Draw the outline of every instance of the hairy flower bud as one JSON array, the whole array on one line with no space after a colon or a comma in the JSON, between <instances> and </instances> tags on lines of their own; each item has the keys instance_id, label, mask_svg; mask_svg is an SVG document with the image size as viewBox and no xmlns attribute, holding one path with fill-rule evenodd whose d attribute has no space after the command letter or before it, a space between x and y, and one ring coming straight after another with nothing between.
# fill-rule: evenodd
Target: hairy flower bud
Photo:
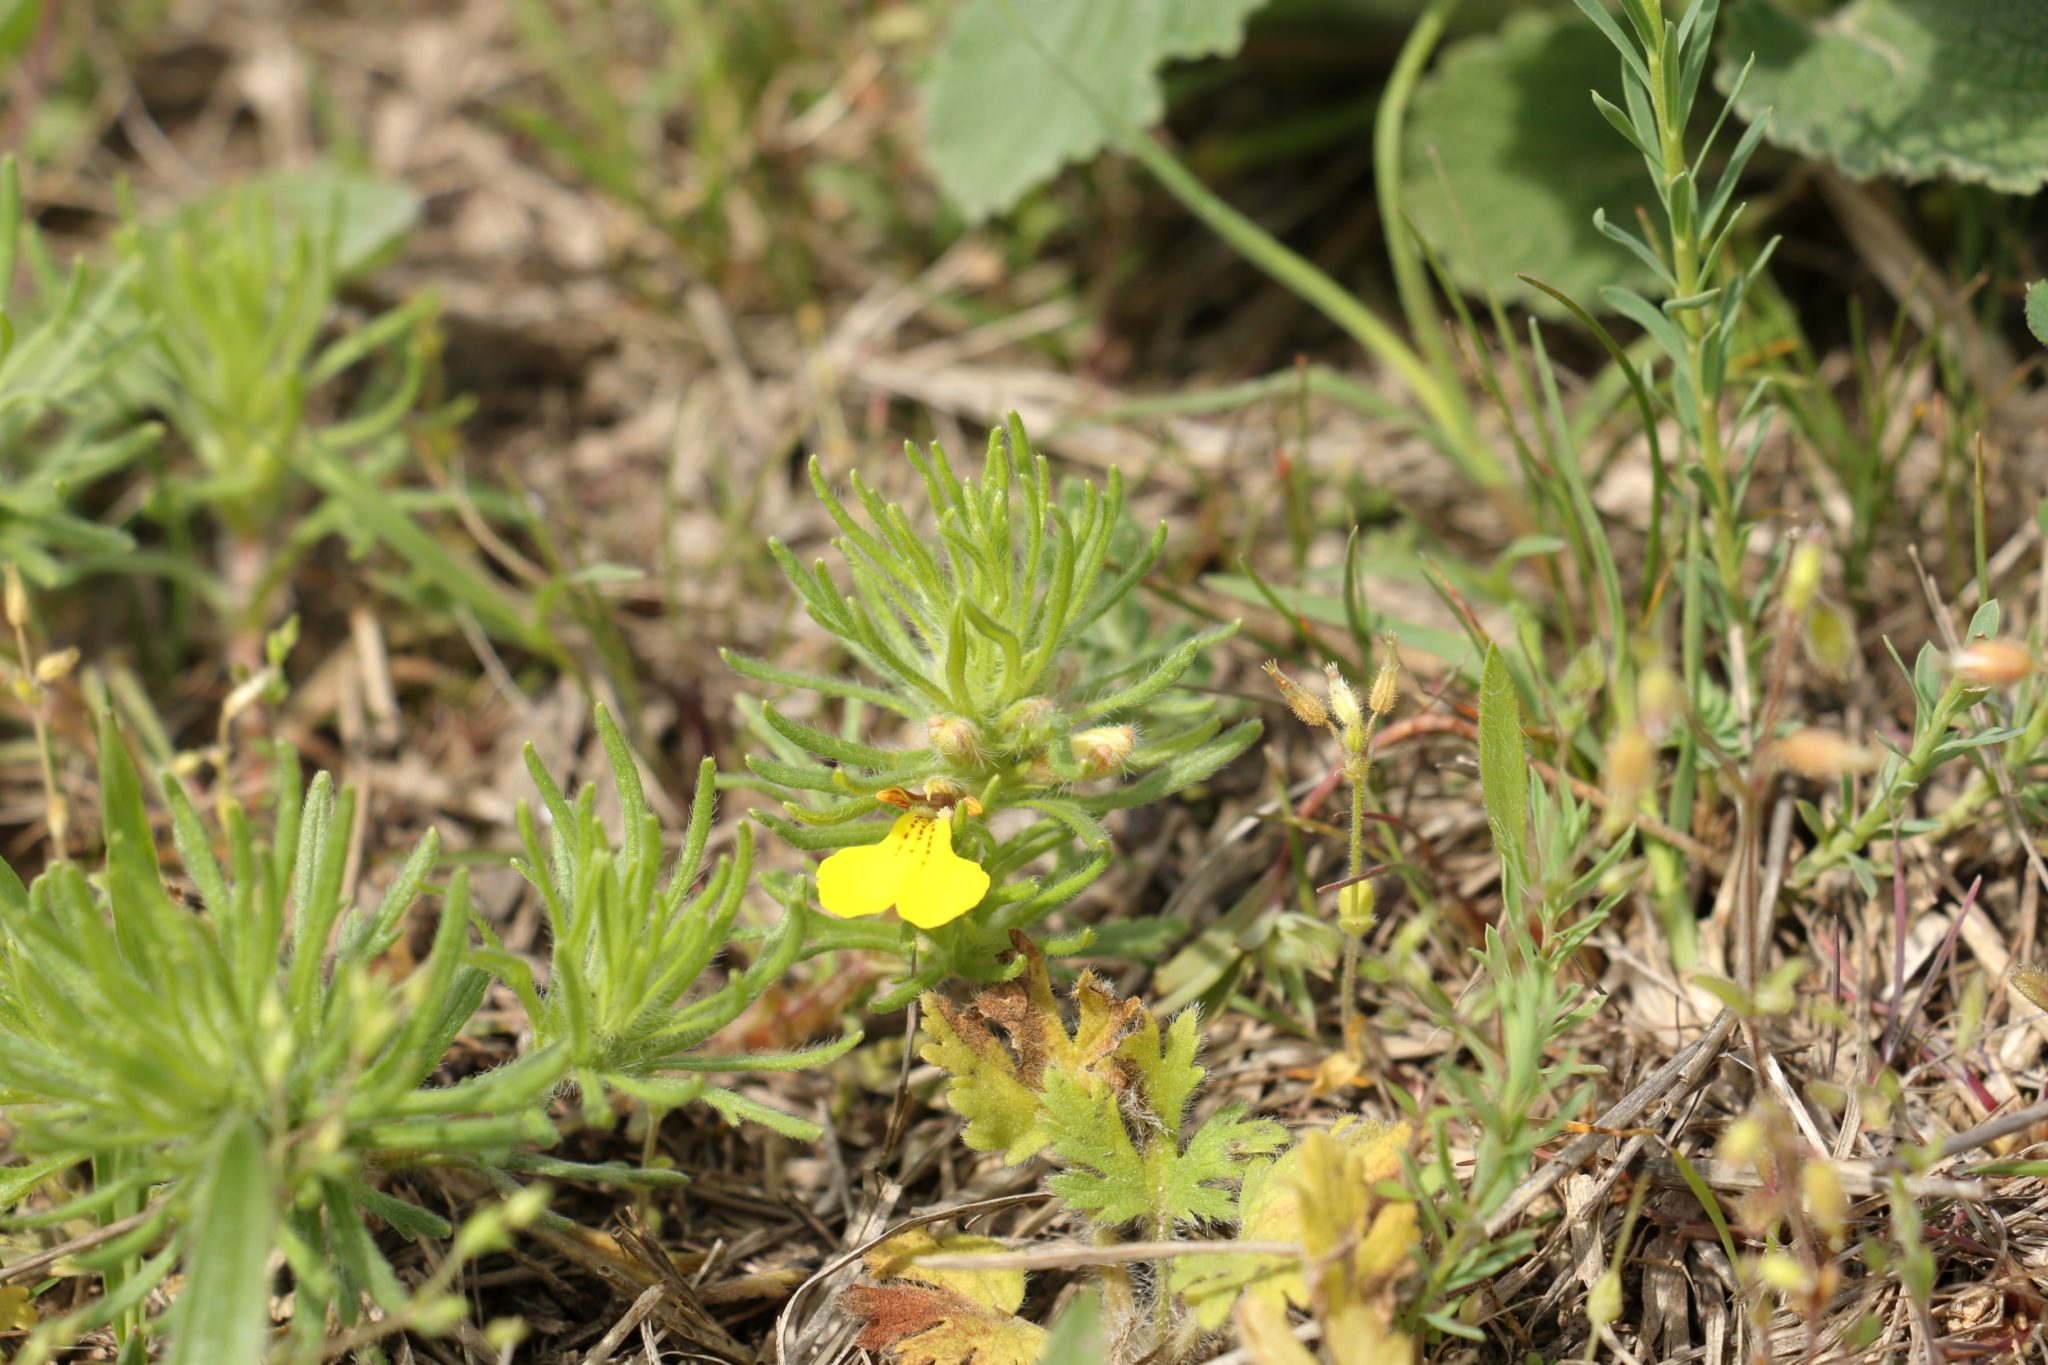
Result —
<instances>
[{"instance_id":1,"label":"hairy flower bud","mask_svg":"<svg viewBox=\"0 0 2048 1365\"><path fill-rule=\"evenodd\" d=\"M1985 639L1972 642L1950 657L1950 667L1957 676L1970 685L1980 687L2004 686L2019 682L2031 674L2037 666L2037 660L2022 646L2005 640Z\"/></svg>"},{"instance_id":2,"label":"hairy flower bud","mask_svg":"<svg viewBox=\"0 0 2048 1365\"><path fill-rule=\"evenodd\" d=\"M956 764L969 765L978 761L982 752L979 732L970 721L957 716L933 715L926 720L926 730L930 744L948 761Z\"/></svg>"},{"instance_id":3,"label":"hairy flower bud","mask_svg":"<svg viewBox=\"0 0 2048 1365\"><path fill-rule=\"evenodd\" d=\"M1324 728L1330 724L1330 716L1322 701L1283 673L1276 660L1268 660L1261 666L1281 693L1283 699L1300 721L1312 728Z\"/></svg>"},{"instance_id":4,"label":"hairy flower bud","mask_svg":"<svg viewBox=\"0 0 2048 1365\"><path fill-rule=\"evenodd\" d=\"M1372 685L1368 699L1368 707L1374 717L1381 718L1391 713L1398 703L1400 662L1394 639L1390 635L1385 642L1386 651Z\"/></svg>"},{"instance_id":5,"label":"hairy flower bud","mask_svg":"<svg viewBox=\"0 0 2048 1365\"><path fill-rule=\"evenodd\" d=\"M36 661L35 675L38 682L46 685L61 681L74 670L80 658L80 651L75 647L69 647L60 651L45 655Z\"/></svg>"},{"instance_id":6,"label":"hairy flower bud","mask_svg":"<svg viewBox=\"0 0 2048 1365\"><path fill-rule=\"evenodd\" d=\"M1328 662L1324 666L1330 709L1340 727L1348 731L1363 726L1363 709L1356 692L1344 677L1336 663Z\"/></svg>"},{"instance_id":7,"label":"hairy flower bud","mask_svg":"<svg viewBox=\"0 0 2048 1365\"><path fill-rule=\"evenodd\" d=\"M1684 711L1685 695L1683 682L1670 668L1661 663L1652 663L1642 669L1637 680L1637 710L1639 723L1652 738L1661 737Z\"/></svg>"},{"instance_id":8,"label":"hairy flower bud","mask_svg":"<svg viewBox=\"0 0 2048 1365\"><path fill-rule=\"evenodd\" d=\"M20 629L28 624L29 611L27 594L16 565L10 562L4 566L4 610L9 628Z\"/></svg>"},{"instance_id":9,"label":"hairy flower bud","mask_svg":"<svg viewBox=\"0 0 2048 1365\"><path fill-rule=\"evenodd\" d=\"M1807 616L1803 640L1807 658L1817 670L1835 681L1847 680L1855 665L1855 635L1852 621L1844 610L1828 602L1822 602Z\"/></svg>"},{"instance_id":10,"label":"hairy flower bud","mask_svg":"<svg viewBox=\"0 0 2048 1365\"><path fill-rule=\"evenodd\" d=\"M1786 611L1794 617L1803 615L1812 605L1820 584L1823 566L1821 547L1809 539L1800 544L1793 554L1785 577L1782 599Z\"/></svg>"},{"instance_id":11,"label":"hairy flower bud","mask_svg":"<svg viewBox=\"0 0 2048 1365\"><path fill-rule=\"evenodd\" d=\"M1603 825L1611 834L1627 827L1648 791L1655 774L1654 747L1641 726L1631 725L1620 730L1609 744L1606 755L1606 809Z\"/></svg>"},{"instance_id":12,"label":"hairy flower bud","mask_svg":"<svg viewBox=\"0 0 2048 1365\"><path fill-rule=\"evenodd\" d=\"M1075 732L1068 738L1073 757L1092 778L1106 776L1121 770L1135 749L1137 738L1135 730L1126 725L1091 728Z\"/></svg>"}]
</instances>

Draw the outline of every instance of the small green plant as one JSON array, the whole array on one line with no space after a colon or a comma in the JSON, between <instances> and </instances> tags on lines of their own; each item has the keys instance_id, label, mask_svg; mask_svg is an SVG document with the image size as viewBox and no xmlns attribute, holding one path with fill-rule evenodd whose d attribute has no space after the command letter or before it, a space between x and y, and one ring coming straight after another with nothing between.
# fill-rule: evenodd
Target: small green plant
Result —
<instances>
[{"instance_id":1,"label":"small green plant","mask_svg":"<svg viewBox=\"0 0 2048 1365\"><path fill-rule=\"evenodd\" d=\"M719 859L701 884L715 803L715 768L709 759L703 765L680 853L664 879L662 830L646 799L634 757L609 712L600 705L595 717L622 812L622 844L614 845L595 812L596 788L586 787L571 802L528 745L526 759L550 828L543 845L534 808L522 801L517 819L527 856L517 865L543 898L551 932L548 982L543 992L524 960L493 943L483 955L525 1002L539 1053L556 1055L579 1088L587 1118L609 1122L608 1097L616 1091L662 1111L701 1100L735 1123L748 1118L793 1136L816 1137L818 1126L706 1081L704 1073L761 1071L823 1065L859 1043L859 1031L818 1047L776 1054L716 1055L700 1052L702 1043L734 1020L806 952L809 914L800 882L770 878L785 912L746 967L729 967L722 983L692 998L718 955L729 950L752 869L752 829L742 824L734 856Z\"/></svg>"},{"instance_id":2,"label":"small green plant","mask_svg":"<svg viewBox=\"0 0 2048 1365\"><path fill-rule=\"evenodd\" d=\"M188 906L167 887L140 782L112 721L102 726L100 773L106 860L95 878L61 857L27 887L0 865L0 1077L15 1149L32 1160L5 1173L8 1205L61 1178L62 1196L14 1221L36 1227L94 1218L106 1236L81 1262L102 1275L106 1293L86 1308L41 1324L20 1358L40 1361L93 1328L111 1325L140 1361L145 1335L165 1331L173 1362L258 1361L269 1339L270 1257L280 1251L296 1285L293 1324L272 1359L320 1360L330 1309L346 1330L359 1323L366 1298L388 1315L378 1330L446 1330L464 1310L449 1292L456 1268L538 1212L538 1190L477 1214L462 1229L379 1188L373 1173L428 1159L510 1167L519 1151L554 1139L541 1102L561 1075L551 1056L534 1054L459 1086L428 1085L448 1045L480 1002L489 976L464 958L469 905L465 875L450 878L432 948L410 976L396 982L379 966L431 875L438 843L431 834L415 849L377 906L355 906L348 887L354 794L321 774L302 790L296 759L281 750L267 840L230 796L215 830L176 781L164 784L177 855L197 894ZM363 1225L368 1213L412 1235L456 1239L442 1273L408 1291ZM145 1300L180 1267L185 1279L165 1322L144 1321ZM83 1164L92 1178L82 1190L63 1174Z\"/></svg>"},{"instance_id":3,"label":"small green plant","mask_svg":"<svg viewBox=\"0 0 2048 1365\"><path fill-rule=\"evenodd\" d=\"M755 681L807 690L842 702L840 717L801 720L776 703L753 707L758 732L773 754L747 760L764 788L788 796L783 813L760 812L762 820L797 848L836 852L818 872L823 909L836 917L865 917L895 905L909 929L821 923L821 945L886 949L920 960L877 1007L896 1008L952 973L985 979L998 972L1012 933L1035 924L1097 878L1112 854L1102 815L1168 796L1210 775L1256 740L1260 726L1250 721L1225 729L1208 699L1169 694L1207 647L1231 635L1235 623L1166 643L1145 635L1124 605L1164 549L1164 525L1112 564L1122 510L1122 485L1113 470L1105 490L1084 484L1055 500L1050 470L1015 419L992 433L981 478L960 479L943 451L908 448L936 519L936 533L919 533L906 512L853 476L853 494L871 523L865 527L812 462L812 485L839 528L852 591L843 590L822 562L806 568L779 542L770 547L815 620L835 635L871 681L805 674L727 652L728 664ZM878 845L874 814L891 811L892 830ZM1025 819L998 827L994 817L1013 813ZM1052 863L1044 876L1029 875L1041 858Z\"/></svg>"},{"instance_id":4,"label":"small green plant","mask_svg":"<svg viewBox=\"0 0 2048 1365\"><path fill-rule=\"evenodd\" d=\"M56 269L33 226L23 224L17 164L10 155L0 162L0 286L9 292L0 316L0 523L0 556L37 587L55 588L133 552L136 543L126 531L78 514L73 505L82 494L132 463L157 443L162 431L155 422L135 423L110 414L96 399L100 388L136 347L141 331L123 327L113 307L126 272L118 269L104 282L81 261L67 274ZM17 264L26 264L27 289L17 286Z\"/></svg>"},{"instance_id":5,"label":"small green plant","mask_svg":"<svg viewBox=\"0 0 2048 1365\"><path fill-rule=\"evenodd\" d=\"M1432 1139L1430 1158L1414 1173L1427 1251L1425 1280L1412 1309L1414 1322L1451 1335L1473 1336L1456 1318L1462 1297L1531 1246L1533 1228L1489 1236L1485 1225L1533 1168L1538 1151L1587 1105L1598 1068L1578 1061L1567 1039L1605 1000L1576 981L1573 962L1581 946L1629 891L1629 878L1615 876L1630 843L1620 838L1588 866L1583 858L1595 825L1592 808L1529 772L1519 703L1503 655L1489 649L1484 667L1479 720L1479 765L1487 818L1502 873L1503 910L1476 951L1477 985L1461 999L1451 998L1417 963L1417 955L1397 942L1385 966L1414 991L1438 1023L1458 1037L1473 1063L1439 1070L1447 1101L1417 1116ZM1453 1161L1454 1150L1471 1152L1469 1163Z\"/></svg>"}]
</instances>

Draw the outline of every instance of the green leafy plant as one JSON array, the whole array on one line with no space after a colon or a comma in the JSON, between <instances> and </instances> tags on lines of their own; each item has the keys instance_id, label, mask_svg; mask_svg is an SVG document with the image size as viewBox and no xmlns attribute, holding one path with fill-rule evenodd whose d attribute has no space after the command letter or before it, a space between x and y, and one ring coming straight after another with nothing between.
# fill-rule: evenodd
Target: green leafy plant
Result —
<instances>
[{"instance_id":1,"label":"green leafy plant","mask_svg":"<svg viewBox=\"0 0 2048 1365\"><path fill-rule=\"evenodd\" d=\"M56 587L134 551L135 540L124 530L78 514L73 508L80 496L135 461L160 439L158 424L124 421L97 401L101 389L134 351L141 331L123 324L115 305L126 271L116 270L104 280L81 261L67 273L57 270L34 227L23 223L17 164L11 155L0 163L0 278L10 293L0 316L0 558L17 565L25 578L40 587ZM17 280L17 264L26 264L25 279Z\"/></svg>"},{"instance_id":2,"label":"green leafy plant","mask_svg":"<svg viewBox=\"0 0 2048 1365\"><path fill-rule=\"evenodd\" d=\"M1164 547L1164 525L1112 565L1122 512L1122 484L1113 470L1105 490L1084 484L1055 499L1050 469L1016 421L992 433L982 476L961 480L943 450L908 450L936 519L936 532L918 532L907 513L853 476L853 493L869 524L834 493L814 460L812 485L837 525L853 591L845 592L822 562L806 568L780 543L770 547L815 620L833 633L871 681L803 674L727 652L727 662L746 677L840 700L841 717L800 720L781 704L760 705L751 712L772 756L750 756L748 766L766 789L789 795L782 814L758 814L795 847L820 851L877 845L858 902L836 900L834 883L821 881L824 909L838 916L871 914L897 902L905 927L822 921L814 930L821 945L886 949L922 960L877 1006L893 1009L951 973L989 978L1014 931L1032 926L1096 879L1112 854L1102 815L1165 797L1205 778L1252 743L1260 730L1251 720L1225 729L1208 699L1170 694L1206 648L1234 632L1234 623L1170 642L1126 634L1114 612L1141 583ZM896 825L878 846L874 815L887 811ZM999 832L993 818L1013 811L1026 819ZM1049 872L1030 875L1039 859L1051 859Z\"/></svg>"},{"instance_id":3,"label":"green leafy plant","mask_svg":"<svg viewBox=\"0 0 2048 1365\"><path fill-rule=\"evenodd\" d=\"M586 786L571 802L528 745L526 764L541 795L549 832L543 845L534 808L522 801L517 818L526 855L518 867L543 898L551 932L549 974L544 992L524 961L493 942L481 958L500 972L528 1008L538 1054L555 1055L579 1088L587 1118L609 1122L608 1098L616 1091L663 1111L701 1100L735 1123L748 1118L793 1136L816 1137L818 1127L704 1079L704 1073L764 1071L823 1065L860 1043L857 1030L822 1046L787 1053L722 1055L702 1053L700 1046L741 1014L807 950L809 916L801 883L772 879L785 913L747 966L729 966L721 983L700 990L718 954L729 951L752 869L752 830L742 825L733 857L720 859L701 882L717 793L714 765L705 760L679 855L663 879L664 841L658 817L650 811L633 754L608 711L600 705L595 715L622 815L623 839L615 846L596 813L596 788Z\"/></svg>"},{"instance_id":4,"label":"green leafy plant","mask_svg":"<svg viewBox=\"0 0 2048 1365\"><path fill-rule=\"evenodd\" d=\"M1226 1105L1195 1125L1187 1114L1206 1072L1195 1061L1201 1041L1196 1011L1184 1010L1165 1026L1136 999L1118 999L1089 972L1074 983L1075 1022L1069 1027L1054 996L1044 955L1020 933L1013 939L1023 967L1022 978L985 990L967 1007L930 992L922 1000L929 1040L920 1054L948 1074L948 1100L967 1122L961 1138L972 1150L1001 1153L1006 1163L1018 1164L1043 1154L1060 1167L1047 1184L1064 1205L1106 1236L1135 1224L1152 1243L1168 1243L1199 1221L1232 1219L1237 1209L1234 1187L1254 1169L1253 1159L1276 1152L1287 1143L1286 1129L1274 1121L1249 1117L1243 1105ZM1171 1265L1162 1261L1151 1292L1152 1340L1132 1354L1181 1359L1191 1341L1178 1325ZM853 1304L874 1322L887 1318L887 1302L870 1293Z\"/></svg>"},{"instance_id":5,"label":"green leafy plant","mask_svg":"<svg viewBox=\"0 0 2048 1365\"><path fill-rule=\"evenodd\" d=\"M293 1326L276 1359L319 1360L330 1308L346 1328L359 1321L365 1296L390 1316L382 1329L451 1327L463 1304L447 1294L457 1267L538 1211L537 1192L477 1215L462 1229L377 1187L373 1173L427 1158L509 1167L520 1150L554 1140L541 1103L561 1071L538 1052L459 1086L428 1085L448 1045L481 1000L489 976L463 959L470 901L462 872L449 880L432 948L410 976L396 982L378 968L431 874L438 841L424 839L374 908L355 905L347 888L355 797L320 774L302 791L297 761L281 750L267 840L231 796L214 830L176 781L164 785L177 856L196 889L196 905L182 904L167 888L140 782L111 720L101 728L100 780L107 859L96 878L60 858L27 887L0 867L0 1080L16 1150L32 1160L7 1172L8 1203L86 1163L91 1182L14 1221L37 1227L95 1218L105 1237L84 1259L106 1282L100 1300L39 1326L22 1358L42 1359L91 1328L112 1324L139 1358L144 1331L167 1330L172 1361L259 1360L269 1334L270 1256L281 1251L297 1286ZM456 1238L455 1253L426 1285L407 1291L363 1224L367 1213L416 1235ZM144 1323L144 1300L182 1265L185 1281L165 1324Z\"/></svg>"},{"instance_id":6,"label":"green leafy plant","mask_svg":"<svg viewBox=\"0 0 2048 1365\"><path fill-rule=\"evenodd\" d=\"M1451 998L1398 942L1380 969L1410 987L1439 1025L1456 1035L1472 1062L1440 1069L1447 1101L1416 1116L1430 1137L1428 1159L1412 1174L1425 1245L1426 1277L1409 1313L1417 1324L1460 1337L1475 1333L1456 1319L1461 1297L1529 1248L1534 1229L1492 1234L1486 1225L1533 1167L1539 1150L1589 1102L1598 1068L1578 1061L1568 1041L1573 1030L1601 1007L1605 998L1577 982L1572 963L1580 947L1628 892L1626 880L1613 877L1628 850L1628 840L1617 841L1590 863L1582 852L1593 843L1592 808L1529 772L1519 700L1503 654L1488 650L1480 693L1479 766L1487 820L1502 876L1503 911L1476 951L1476 987L1460 999ZM1454 1162L1453 1151L1470 1151L1470 1160Z\"/></svg>"}]
</instances>

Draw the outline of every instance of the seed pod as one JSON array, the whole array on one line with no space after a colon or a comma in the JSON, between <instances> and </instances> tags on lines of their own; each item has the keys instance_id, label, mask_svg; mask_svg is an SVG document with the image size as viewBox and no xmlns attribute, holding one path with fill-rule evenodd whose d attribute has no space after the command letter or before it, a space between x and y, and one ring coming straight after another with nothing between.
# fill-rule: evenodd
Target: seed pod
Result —
<instances>
[{"instance_id":1,"label":"seed pod","mask_svg":"<svg viewBox=\"0 0 2048 1365\"><path fill-rule=\"evenodd\" d=\"M1787 612L1795 617L1803 615L1812 604L1820 583L1823 566L1821 547L1816 543L1808 539L1795 550L1788 567L1783 590L1782 601Z\"/></svg>"},{"instance_id":2,"label":"seed pod","mask_svg":"<svg viewBox=\"0 0 2048 1365\"><path fill-rule=\"evenodd\" d=\"M1803 642L1808 660L1819 672L1836 681L1846 680L1854 669L1856 658L1855 634L1852 620L1844 610L1829 602L1821 602L1808 614L1803 635Z\"/></svg>"},{"instance_id":3,"label":"seed pod","mask_svg":"<svg viewBox=\"0 0 2048 1365\"><path fill-rule=\"evenodd\" d=\"M1824 780L1851 774L1873 772L1882 762L1881 754L1868 746L1853 743L1834 733L1807 727L1777 740L1772 747L1778 759L1785 767L1802 776Z\"/></svg>"},{"instance_id":4,"label":"seed pod","mask_svg":"<svg viewBox=\"0 0 2048 1365\"><path fill-rule=\"evenodd\" d=\"M2022 681L2034 671L2038 661L2022 646L2006 640L1985 639L1972 642L1950 657L1950 666L1955 675L1972 686L1985 687L2004 686Z\"/></svg>"},{"instance_id":5,"label":"seed pod","mask_svg":"<svg viewBox=\"0 0 2048 1365\"><path fill-rule=\"evenodd\" d=\"M1397 705L1399 689L1399 657L1394 639L1390 635L1385 642L1386 652L1371 688L1367 706L1375 717L1383 717L1391 713Z\"/></svg>"},{"instance_id":6,"label":"seed pod","mask_svg":"<svg viewBox=\"0 0 2048 1365\"><path fill-rule=\"evenodd\" d=\"M4 610L8 626L16 630L27 626L29 615L28 598L17 567L11 562L4 566Z\"/></svg>"},{"instance_id":7,"label":"seed pod","mask_svg":"<svg viewBox=\"0 0 2048 1365\"><path fill-rule=\"evenodd\" d=\"M1337 665L1333 662L1325 664L1324 669L1329 697L1329 709L1337 723L1347 749L1355 753L1364 746L1364 713L1357 693L1343 677Z\"/></svg>"},{"instance_id":8,"label":"seed pod","mask_svg":"<svg viewBox=\"0 0 2048 1365\"><path fill-rule=\"evenodd\" d=\"M1843 1244L1848 1205L1839 1175L1831 1163L1816 1159L1805 1163L1801 1170L1801 1185L1805 1204L1809 1213L1833 1246L1840 1248Z\"/></svg>"},{"instance_id":9,"label":"seed pod","mask_svg":"<svg viewBox=\"0 0 2048 1365\"><path fill-rule=\"evenodd\" d=\"M67 677L75 668L80 658L80 651L75 647L69 647L63 650L45 655L36 662L35 673L37 681L43 684L53 684Z\"/></svg>"},{"instance_id":10,"label":"seed pod","mask_svg":"<svg viewBox=\"0 0 2048 1365\"><path fill-rule=\"evenodd\" d=\"M1376 923L1376 895L1371 878L1343 886L1339 892L1339 927L1346 935L1353 938L1361 938L1370 933Z\"/></svg>"},{"instance_id":11,"label":"seed pod","mask_svg":"<svg viewBox=\"0 0 2048 1365\"><path fill-rule=\"evenodd\" d=\"M1604 824L1611 833L1625 828L1650 788L1655 772L1654 749L1641 726L1630 725L1619 731L1609 745L1606 756L1606 810Z\"/></svg>"}]
</instances>

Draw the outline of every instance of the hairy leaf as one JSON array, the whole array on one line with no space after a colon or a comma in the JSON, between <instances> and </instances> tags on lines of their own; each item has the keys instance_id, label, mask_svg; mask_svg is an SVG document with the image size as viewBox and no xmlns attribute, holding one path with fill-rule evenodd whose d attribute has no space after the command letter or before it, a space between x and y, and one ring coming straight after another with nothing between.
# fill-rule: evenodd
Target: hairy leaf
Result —
<instances>
[{"instance_id":1,"label":"hairy leaf","mask_svg":"<svg viewBox=\"0 0 2048 1365\"><path fill-rule=\"evenodd\" d=\"M1597 90L1618 103L1621 98L1613 49L1595 29L1566 12L1522 12L1509 19L1497 32L1471 37L1449 47L1435 70L1417 85L1405 132L1404 198L1410 219L1461 287L1477 294L1488 290L1551 314L1562 306L1514 278L1524 271L1581 300L1597 300L1601 284L1646 282L1650 273L1615 249L1593 225L1596 210L1619 222L1633 222L1637 207L1651 206L1642 156L1601 117L1588 93Z\"/></svg>"},{"instance_id":2,"label":"hairy leaf","mask_svg":"<svg viewBox=\"0 0 2048 1365\"><path fill-rule=\"evenodd\" d=\"M1006 210L1067 162L1086 159L1116 141L1123 130L1149 128L1164 115L1164 97L1156 71L1167 62L1230 52L1240 44L1245 18L1265 0L1125 0L1108 5L1093 0L966 0L933 61L925 90L926 156L943 190L975 219Z\"/></svg>"},{"instance_id":3,"label":"hairy leaf","mask_svg":"<svg viewBox=\"0 0 2048 1365\"><path fill-rule=\"evenodd\" d=\"M1892 175L1915 181L1942 176L2027 194L2048 180L2048 0L1858 0L1823 17L1801 18L1766 0L1740 0L1727 10L1721 79L1725 89L1753 52L1756 62L1736 101L1740 113L1753 121L1769 111L1768 136L1777 143L1831 161L1853 177Z\"/></svg>"},{"instance_id":4,"label":"hairy leaf","mask_svg":"<svg viewBox=\"0 0 2048 1365\"><path fill-rule=\"evenodd\" d=\"M2028 328L2043 345L2048 345L2048 281L2037 281L2029 286L2026 294L2025 313Z\"/></svg>"}]
</instances>

